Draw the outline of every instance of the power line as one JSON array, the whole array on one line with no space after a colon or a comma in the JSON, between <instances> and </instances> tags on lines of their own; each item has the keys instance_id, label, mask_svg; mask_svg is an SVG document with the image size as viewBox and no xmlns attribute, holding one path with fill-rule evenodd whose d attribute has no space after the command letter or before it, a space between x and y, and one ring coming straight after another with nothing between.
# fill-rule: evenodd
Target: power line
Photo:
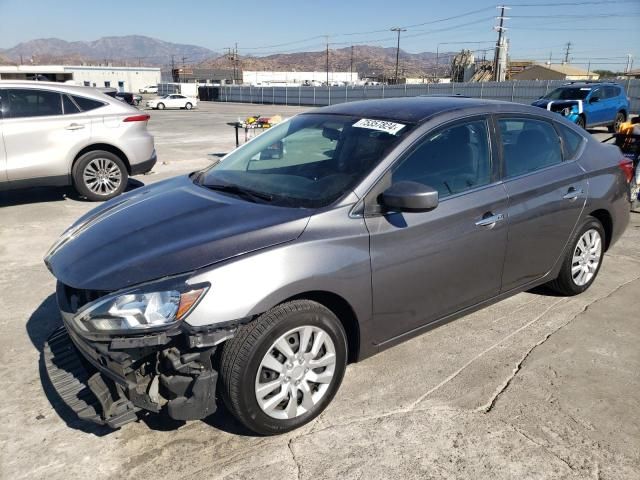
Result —
<instances>
[{"instance_id":1,"label":"power line","mask_svg":"<svg viewBox=\"0 0 640 480\"><path fill-rule=\"evenodd\" d=\"M507 6L528 7L548 7L571 6L600 5L607 4L632 3L638 2L637 0L604 0L600 1L589 1L567 2L546 3L542 4L541 3L533 4L512 3L508 3Z\"/></svg>"}]
</instances>

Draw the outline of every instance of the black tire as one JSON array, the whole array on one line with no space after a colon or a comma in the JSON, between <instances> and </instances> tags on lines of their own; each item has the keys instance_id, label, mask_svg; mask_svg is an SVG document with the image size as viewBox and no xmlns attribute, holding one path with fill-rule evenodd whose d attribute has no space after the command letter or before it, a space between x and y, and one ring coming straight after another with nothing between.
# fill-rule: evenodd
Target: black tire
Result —
<instances>
[{"instance_id":1,"label":"black tire","mask_svg":"<svg viewBox=\"0 0 640 480\"><path fill-rule=\"evenodd\" d=\"M161 110L165 109L165 107L164 103L158 103L156 108L159 110Z\"/></svg>"},{"instance_id":2,"label":"black tire","mask_svg":"<svg viewBox=\"0 0 640 480\"><path fill-rule=\"evenodd\" d=\"M585 117L582 115L580 115L576 120L576 125L583 129L586 129L586 124Z\"/></svg>"},{"instance_id":3,"label":"black tire","mask_svg":"<svg viewBox=\"0 0 640 480\"><path fill-rule=\"evenodd\" d=\"M226 406L239 421L250 430L261 435L271 435L284 433L304 425L321 413L332 400L341 383L347 363L347 348L346 335L342 325L333 312L317 302L306 300L297 300L282 304L265 313L252 322L239 328L234 338L224 344L220 360L221 394ZM320 327L330 337L334 345L336 362L333 376L325 393L309 411L291 419L276 419L266 414L260 407L256 398L255 383L261 361L278 338L293 329L302 326Z\"/></svg>"},{"instance_id":4,"label":"black tire","mask_svg":"<svg viewBox=\"0 0 640 480\"><path fill-rule=\"evenodd\" d=\"M600 221L589 215L575 232L570 241L567 250L564 255L560 272L557 278L546 285L559 294L565 296L571 296L579 294L587 290L595 280L602 265L604 256L605 240L606 239L604 230ZM597 230L600 235L601 241L601 253L599 261L591 279L583 285L579 285L574 281L571 270L572 270L573 256L578 244L578 242L584 233L592 229Z\"/></svg>"},{"instance_id":5,"label":"black tire","mask_svg":"<svg viewBox=\"0 0 640 480\"><path fill-rule=\"evenodd\" d=\"M126 188L128 180L128 174L127 169L122 159L116 155L110 152L101 150L93 150L82 155L75 163L72 170L72 174L74 187L79 194L90 201L105 201L120 195ZM104 193L96 192L87 181L85 173L90 169L95 169L96 163L91 163L100 159L104 159L108 165L112 166L118 170L119 178L119 182L115 188L105 188Z\"/></svg>"},{"instance_id":6,"label":"black tire","mask_svg":"<svg viewBox=\"0 0 640 480\"><path fill-rule=\"evenodd\" d=\"M191 110L193 106L192 105L190 102L187 102L185 105L185 109L187 110Z\"/></svg>"},{"instance_id":7,"label":"black tire","mask_svg":"<svg viewBox=\"0 0 640 480\"><path fill-rule=\"evenodd\" d=\"M625 120L626 122L626 117L624 113L619 111L616 115L615 119L613 124L607 127L609 132L612 133L616 133L620 130L620 126Z\"/></svg>"}]
</instances>

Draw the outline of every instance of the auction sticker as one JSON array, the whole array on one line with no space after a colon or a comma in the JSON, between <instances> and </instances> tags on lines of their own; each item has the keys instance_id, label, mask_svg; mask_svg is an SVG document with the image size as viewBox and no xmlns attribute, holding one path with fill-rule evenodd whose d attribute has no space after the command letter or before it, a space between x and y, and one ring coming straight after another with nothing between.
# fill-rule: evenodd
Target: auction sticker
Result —
<instances>
[{"instance_id":1,"label":"auction sticker","mask_svg":"<svg viewBox=\"0 0 640 480\"><path fill-rule=\"evenodd\" d=\"M406 126L405 125L393 122L380 120L368 119L362 119L352 125L354 127L371 129L385 132L390 134L395 135L402 129Z\"/></svg>"}]
</instances>

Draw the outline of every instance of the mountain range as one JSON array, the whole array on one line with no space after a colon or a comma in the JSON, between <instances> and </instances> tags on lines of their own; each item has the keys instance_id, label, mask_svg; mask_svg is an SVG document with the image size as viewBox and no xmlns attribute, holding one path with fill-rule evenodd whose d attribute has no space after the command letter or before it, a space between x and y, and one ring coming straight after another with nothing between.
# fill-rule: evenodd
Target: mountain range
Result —
<instances>
[{"instance_id":1,"label":"mountain range","mask_svg":"<svg viewBox=\"0 0 640 480\"><path fill-rule=\"evenodd\" d=\"M173 62L178 66L184 64L204 68L233 69L232 60L218 52L200 46L174 43L139 35L104 37L94 41L67 41L56 38L37 39L21 43L11 48L0 50L0 64L13 64L21 62L25 64L96 64L111 63L115 65L168 67ZM335 71L348 71L352 68L362 75L393 75L395 70L396 49L364 45L329 50L329 69ZM316 51L256 56L239 56L239 68L245 70L325 71L326 67L326 51ZM436 55L432 52L410 53L401 50L399 57L399 75L420 76L432 73L436 62ZM449 63L442 60L448 54L444 53L440 59L441 70Z\"/></svg>"},{"instance_id":2,"label":"mountain range","mask_svg":"<svg viewBox=\"0 0 640 480\"><path fill-rule=\"evenodd\" d=\"M67 64L90 63L106 63L134 65L160 66L170 64L173 56L176 64L182 64L182 57L190 64L199 63L206 59L219 56L217 52L199 46L167 42L149 37L137 35L104 37L94 41L76 41L70 42L56 38L37 39L21 43L9 49L0 49L0 57L5 57L5 62L18 62L38 64L62 63Z\"/></svg>"}]
</instances>

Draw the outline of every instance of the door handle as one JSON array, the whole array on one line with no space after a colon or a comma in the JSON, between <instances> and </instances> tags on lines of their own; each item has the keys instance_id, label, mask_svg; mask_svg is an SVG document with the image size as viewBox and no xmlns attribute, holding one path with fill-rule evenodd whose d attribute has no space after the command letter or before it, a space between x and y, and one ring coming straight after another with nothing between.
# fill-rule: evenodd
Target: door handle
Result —
<instances>
[{"instance_id":1,"label":"door handle","mask_svg":"<svg viewBox=\"0 0 640 480\"><path fill-rule=\"evenodd\" d=\"M85 127L85 126L80 124L74 123L71 124L65 127L65 129L70 130L75 130L84 129Z\"/></svg>"},{"instance_id":2,"label":"door handle","mask_svg":"<svg viewBox=\"0 0 640 480\"><path fill-rule=\"evenodd\" d=\"M482 219L474 223L477 226L492 226L496 223L504 220L504 214L500 213L495 215L489 212L484 215Z\"/></svg>"},{"instance_id":3,"label":"door handle","mask_svg":"<svg viewBox=\"0 0 640 480\"><path fill-rule=\"evenodd\" d=\"M576 189L572 186L563 197L563 199L571 201L574 201L584 192L580 189Z\"/></svg>"}]
</instances>

